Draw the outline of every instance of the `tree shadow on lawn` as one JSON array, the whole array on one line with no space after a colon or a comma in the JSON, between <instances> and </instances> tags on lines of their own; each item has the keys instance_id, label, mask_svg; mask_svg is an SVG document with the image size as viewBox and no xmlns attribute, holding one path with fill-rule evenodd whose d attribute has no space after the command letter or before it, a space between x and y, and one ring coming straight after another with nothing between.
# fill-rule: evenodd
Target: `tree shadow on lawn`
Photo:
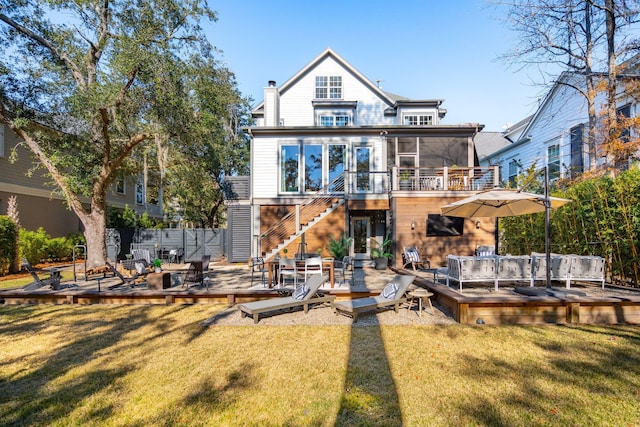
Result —
<instances>
[{"instance_id":1,"label":"tree shadow on lawn","mask_svg":"<svg viewBox=\"0 0 640 427\"><path fill-rule=\"evenodd\" d=\"M379 324L368 326L352 326L351 331L349 356L343 394L336 422L336 426L371 425L403 425L402 418L397 391L387 357ZM365 319L365 314L359 318Z\"/></svg>"},{"instance_id":2,"label":"tree shadow on lawn","mask_svg":"<svg viewBox=\"0 0 640 427\"><path fill-rule=\"evenodd\" d=\"M36 351L21 357L13 363L24 363L25 358L34 359L29 363L39 367L23 376L19 371L11 378L3 378L0 384L0 418L7 424L40 425L60 422L64 424L69 415L84 404L86 398L106 390L111 394L118 393L117 380L139 367L139 360L124 360L117 368L97 369L75 375L71 378L64 378L73 370L85 366L98 357L107 357L111 349L123 340L124 336L151 323L148 313L150 307L116 307L104 309L110 312L101 318L98 311L89 321L86 311L78 307L72 309L53 306L47 308L27 306L4 308L5 317L12 317L18 320L3 324L0 331L5 336L27 336L51 327L56 329L52 332L59 336L56 345L57 349L41 357ZM108 404L96 409L85 417L84 422L99 422L113 416L113 409ZM135 348L139 343L133 341L124 348ZM61 312L66 317L61 322L57 318ZM14 310L11 316L5 310ZM155 337L146 336L145 341ZM155 325L159 319L153 319ZM122 349L118 348L117 352L121 353Z\"/></svg>"},{"instance_id":3,"label":"tree shadow on lawn","mask_svg":"<svg viewBox=\"0 0 640 427\"><path fill-rule=\"evenodd\" d=\"M634 409L640 382L640 354L638 350L638 330L625 327L575 327L550 326L537 329L526 328L525 333L530 336L530 345L542 349L547 358L546 363L534 366L518 361L512 361L496 357L480 359L469 356L460 363L462 374L470 383L483 384L483 392L477 396L472 396L459 406L459 412L468 418L466 422L473 424L503 426L526 424L582 425L603 423L609 425L634 424L638 422L640 411ZM560 331L559 338L552 343L547 337L536 342L536 334L546 335L545 328L566 328L566 332ZM573 330L575 336L571 342L563 342L562 337L571 335ZM606 345L609 340L618 342L612 345ZM576 390L567 392L566 387ZM608 337L597 336L604 334Z\"/></svg>"}]
</instances>

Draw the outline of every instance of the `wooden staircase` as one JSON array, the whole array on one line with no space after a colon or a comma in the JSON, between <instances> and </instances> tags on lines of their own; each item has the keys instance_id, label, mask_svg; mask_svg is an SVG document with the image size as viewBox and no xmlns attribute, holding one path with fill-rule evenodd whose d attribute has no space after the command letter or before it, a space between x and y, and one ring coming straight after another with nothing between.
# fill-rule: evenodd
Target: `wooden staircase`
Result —
<instances>
[{"instance_id":1,"label":"wooden staircase","mask_svg":"<svg viewBox=\"0 0 640 427\"><path fill-rule=\"evenodd\" d=\"M285 216L261 235L261 247L267 249L265 256L265 260L270 260L283 249L290 245L294 240L319 223L327 216L345 203L344 192L344 174L340 176L328 184L301 204L295 207L297 208Z\"/></svg>"}]
</instances>

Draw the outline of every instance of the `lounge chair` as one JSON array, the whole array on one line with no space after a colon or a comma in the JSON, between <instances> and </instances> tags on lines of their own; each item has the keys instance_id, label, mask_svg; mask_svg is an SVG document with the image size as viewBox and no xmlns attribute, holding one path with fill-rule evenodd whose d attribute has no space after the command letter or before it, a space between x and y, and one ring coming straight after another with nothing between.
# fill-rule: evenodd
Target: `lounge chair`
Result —
<instances>
[{"instance_id":1,"label":"lounge chair","mask_svg":"<svg viewBox=\"0 0 640 427\"><path fill-rule=\"evenodd\" d=\"M22 287L23 290L31 291L36 290L43 287L49 287L54 290L58 290L61 289L60 283L61 279L59 272L55 270L52 270L48 278L40 279L36 272L27 260L24 257L21 261L21 266L27 270L35 281Z\"/></svg>"},{"instance_id":2,"label":"lounge chair","mask_svg":"<svg viewBox=\"0 0 640 427\"><path fill-rule=\"evenodd\" d=\"M401 305L407 301L405 295L408 288L414 280L416 276L408 275L396 275L387 285L383 291L379 296L362 298L338 302L334 304L334 310L336 314L341 314L350 315L356 323L359 313L375 310L379 308L387 308L393 306L397 314ZM387 291L394 287L391 285L397 285L396 290L389 295Z\"/></svg>"},{"instance_id":3,"label":"lounge chair","mask_svg":"<svg viewBox=\"0 0 640 427\"><path fill-rule=\"evenodd\" d=\"M257 301L241 304L239 307L241 314L241 318L245 316L253 316L254 324L258 323L260 314L284 309L302 306L306 315L311 304L331 302L332 307L335 296L319 294L318 290L322 284L328 280L328 275L312 275L309 280L299 287L299 289L305 289L306 293L299 299L296 298L296 293L292 296L283 297Z\"/></svg>"},{"instance_id":4,"label":"lounge chair","mask_svg":"<svg viewBox=\"0 0 640 427\"><path fill-rule=\"evenodd\" d=\"M119 283L109 286L109 290L125 285L130 287L134 287L137 281L147 275L150 271L149 266L144 259L133 260L132 258L128 260L122 260L123 269L133 273L130 277L126 277L111 264L107 260L106 265L113 273L116 276L120 279Z\"/></svg>"},{"instance_id":5,"label":"lounge chair","mask_svg":"<svg viewBox=\"0 0 640 427\"><path fill-rule=\"evenodd\" d=\"M430 269L430 261L422 259L416 247L403 247L403 268L406 268L407 265L411 265L413 271L416 271L416 267L423 269Z\"/></svg>"}]
</instances>

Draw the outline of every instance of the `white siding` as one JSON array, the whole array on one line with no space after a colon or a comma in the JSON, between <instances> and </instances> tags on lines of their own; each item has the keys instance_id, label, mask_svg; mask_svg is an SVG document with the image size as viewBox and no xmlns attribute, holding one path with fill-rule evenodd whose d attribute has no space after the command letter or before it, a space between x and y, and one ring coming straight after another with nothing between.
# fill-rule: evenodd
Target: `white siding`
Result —
<instances>
[{"instance_id":1,"label":"white siding","mask_svg":"<svg viewBox=\"0 0 640 427\"><path fill-rule=\"evenodd\" d=\"M354 124L358 126L380 124L394 124L395 118L384 117L384 111L388 106L367 86L350 73L331 57L327 57L286 91L280 94L280 118L284 120L285 126L314 126L314 109L311 102L315 96L315 76L342 76L343 101L357 101L357 109Z\"/></svg>"},{"instance_id":2,"label":"white siding","mask_svg":"<svg viewBox=\"0 0 640 427\"><path fill-rule=\"evenodd\" d=\"M279 180L275 178L278 176L278 138L254 138L252 150L252 171L251 175L253 196L255 198L266 198L277 197L278 193L277 188Z\"/></svg>"}]
</instances>

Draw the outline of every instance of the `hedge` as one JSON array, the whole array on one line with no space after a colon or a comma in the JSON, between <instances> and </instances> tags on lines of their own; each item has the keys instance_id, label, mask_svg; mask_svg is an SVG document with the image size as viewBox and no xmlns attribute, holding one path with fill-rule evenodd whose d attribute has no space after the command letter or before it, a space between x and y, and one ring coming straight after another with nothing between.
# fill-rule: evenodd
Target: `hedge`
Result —
<instances>
[{"instance_id":1,"label":"hedge","mask_svg":"<svg viewBox=\"0 0 640 427\"><path fill-rule=\"evenodd\" d=\"M17 228L14 222L7 216L0 215L0 276L8 273L12 264L16 258L18 248L17 244L18 232Z\"/></svg>"}]
</instances>

